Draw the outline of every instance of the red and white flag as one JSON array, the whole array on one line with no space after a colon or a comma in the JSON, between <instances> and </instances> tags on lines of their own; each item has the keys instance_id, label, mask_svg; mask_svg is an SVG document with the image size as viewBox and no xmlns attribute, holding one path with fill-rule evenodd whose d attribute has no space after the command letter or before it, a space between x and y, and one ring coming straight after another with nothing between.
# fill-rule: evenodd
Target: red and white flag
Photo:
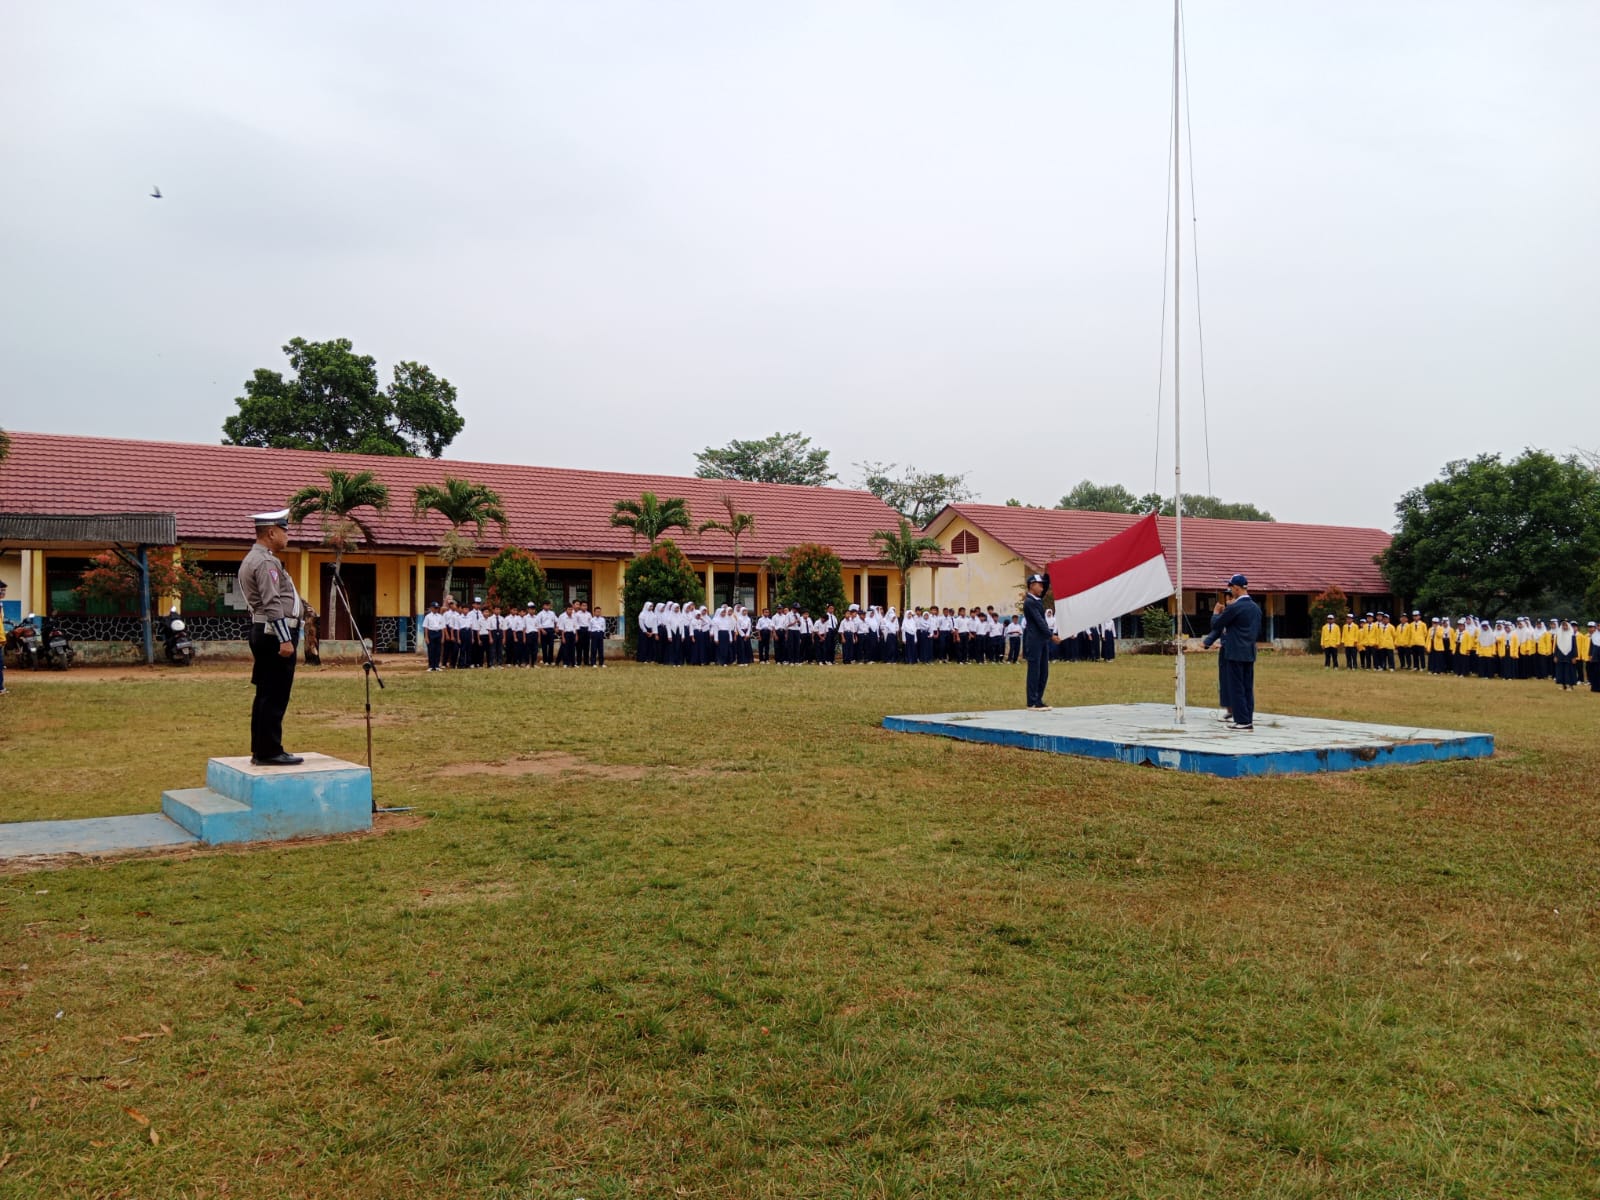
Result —
<instances>
[{"instance_id":1,"label":"red and white flag","mask_svg":"<svg viewBox=\"0 0 1600 1200\"><path fill-rule=\"evenodd\" d=\"M1050 563L1047 568L1053 593L1059 634L1064 637L1101 625L1113 618L1145 607L1174 593L1159 535L1156 515L1152 513L1126 530L1085 551Z\"/></svg>"}]
</instances>

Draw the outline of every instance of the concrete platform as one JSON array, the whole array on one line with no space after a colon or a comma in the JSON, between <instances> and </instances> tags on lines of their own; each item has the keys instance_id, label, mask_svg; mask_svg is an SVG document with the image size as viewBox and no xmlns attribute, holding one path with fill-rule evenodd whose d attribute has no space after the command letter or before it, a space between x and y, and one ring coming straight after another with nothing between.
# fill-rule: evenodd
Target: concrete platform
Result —
<instances>
[{"instance_id":1,"label":"concrete platform","mask_svg":"<svg viewBox=\"0 0 1600 1200\"><path fill-rule=\"evenodd\" d=\"M302 764L290 767L255 767L247 757L209 759L205 787L172 789L162 795L162 813L106 818L0 824L0 860L75 854L95 856L200 844L213 845L331 835L369 830L372 826L371 774L364 766L309 752Z\"/></svg>"},{"instance_id":2,"label":"concrete platform","mask_svg":"<svg viewBox=\"0 0 1600 1200\"><path fill-rule=\"evenodd\" d=\"M1363 723L1256 713L1254 732L1229 731L1216 719L1219 709L1188 707L1185 726L1176 727L1171 704L1131 704L1057 708L1047 712L1013 710L887 716L882 725L891 731L930 734L972 741L1227 777L1302 774L1486 757L1495 751L1491 734Z\"/></svg>"},{"instance_id":3,"label":"concrete platform","mask_svg":"<svg viewBox=\"0 0 1600 1200\"><path fill-rule=\"evenodd\" d=\"M153 814L57 821L20 822L0 824L0 859L76 854L90 856L196 845L200 840L163 815Z\"/></svg>"},{"instance_id":4,"label":"concrete platform","mask_svg":"<svg viewBox=\"0 0 1600 1200\"><path fill-rule=\"evenodd\" d=\"M301 765L264 767L253 765L248 756L215 758L208 760L205 787L168 790L162 796L162 813L209 845L358 832L371 828L372 792L370 772L363 766L316 753L306 753Z\"/></svg>"}]
</instances>

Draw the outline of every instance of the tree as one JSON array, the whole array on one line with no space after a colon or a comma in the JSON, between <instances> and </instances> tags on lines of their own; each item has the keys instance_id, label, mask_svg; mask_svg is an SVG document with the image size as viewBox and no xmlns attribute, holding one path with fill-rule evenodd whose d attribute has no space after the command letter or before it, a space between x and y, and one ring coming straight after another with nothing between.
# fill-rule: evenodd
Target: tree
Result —
<instances>
[{"instance_id":1,"label":"tree","mask_svg":"<svg viewBox=\"0 0 1600 1200\"><path fill-rule=\"evenodd\" d=\"M1152 512L1171 517L1174 512L1172 498L1155 492L1136 497L1121 484L1101 485L1085 479L1060 499L1056 507L1065 510L1108 512L1141 515ZM1241 502L1225 502L1214 496L1184 493L1184 516L1253 521L1274 521L1272 515L1252 504Z\"/></svg>"},{"instance_id":2,"label":"tree","mask_svg":"<svg viewBox=\"0 0 1600 1200\"><path fill-rule=\"evenodd\" d=\"M454 563L477 548L475 538L481 538L488 523L498 524L503 538L509 531L509 524L499 493L486 486L446 475L444 488L429 484L417 485L413 499L413 515L421 517L430 511L437 512L449 522L451 529L438 553L446 568L444 594L450 595ZM461 529L469 524L475 527L474 539L461 536Z\"/></svg>"},{"instance_id":3,"label":"tree","mask_svg":"<svg viewBox=\"0 0 1600 1200\"><path fill-rule=\"evenodd\" d=\"M726 520L715 519L702 522L697 531L702 534L712 531L719 531L729 535L733 543L734 577L734 593L736 597L739 585L741 562L740 540L746 534L754 531L756 520L753 514L738 510L731 496L725 494L718 498L728 514Z\"/></svg>"},{"instance_id":4,"label":"tree","mask_svg":"<svg viewBox=\"0 0 1600 1200\"><path fill-rule=\"evenodd\" d=\"M1394 591L1420 608L1464 612L1492 618L1544 596L1575 605L1591 581L1592 567L1600 553L1600 479L1574 455L1561 460L1543 451L1529 450L1508 464L1495 453L1447 463L1439 478L1404 494L1396 506L1399 529L1379 561Z\"/></svg>"},{"instance_id":5,"label":"tree","mask_svg":"<svg viewBox=\"0 0 1600 1200\"><path fill-rule=\"evenodd\" d=\"M1119 484L1101 485L1085 479L1060 499L1056 507L1062 510L1122 513L1131 514L1149 510L1140 508L1140 501L1126 488Z\"/></svg>"},{"instance_id":6,"label":"tree","mask_svg":"<svg viewBox=\"0 0 1600 1200\"><path fill-rule=\"evenodd\" d=\"M344 553L363 540L370 544L375 538L370 528L354 511L369 507L379 512L385 511L389 504L389 488L369 470L351 473L330 468L322 473L327 480L327 486L307 485L290 496L289 519L298 525L314 514L320 516L324 540L334 551L334 578L338 579ZM334 613L331 584L328 605L322 612Z\"/></svg>"},{"instance_id":7,"label":"tree","mask_svg":"<svg viewBox=\"0 0 1600 1200\"><path fill-rule=\"evenodd\" d=\"M1189 494L1183 495L1184 515L1205 518L1265 522L1272 522L1276 519L1269 513L1248 502L1225 502L1213 496ZM1162 511L1170 515L1170 501L1164 503Z\"/></svg>"},{"instance_id":8,"label":"tree","mask_svg":"<svg viewBox=\"0 0 1600 1200\"><path fill-rule=\"evenodd\" d=\"M1144 609L1141 614L1141 626L1145 639L1160 653L1167 652L1176 645L1175 633L1176 627L1174 617L1164 606L1154 605Z\"/></svg>"},{"instance_id":9,"label":"tree","mask_svg":"<svg viewBox=\"0 0 1600 1200\"><path fill-rule=\"evenodd\" d=\"M486 597L491 603L523 609L530 600L541 602L548 597L548 585L546 573L537 557L518 547L507 546L494 556L485 572Z\"/></svg>"},{"instance_id":10,"label":"tree","mask_svg":"<svg viewBox=\"0 0 1600 1200\"><path fill-rule=\"evenodd\" d=\"M0 462L2 462L9 456L11 444L10 438L4 429L0 429Z\"/></svg>"},{"instance_id":11,"label":"tree","mask_svg":"<svg viewBox=\"0 0 1600 1200\"><path fill-rule=\"evenodd\" d=\"M822 613L830 603L840 609L845 603L842 563L830 548L814 543L803 543L784 551L779 572L778 603L806 609L811 614Z\"/></svg>"},{"instance_id":12,"label":"tree","mask_svg":"<svg viewBox=\"0 0 1600 1200\"><path fill-rule=\"evenodd\" d=\"M896 464L864 462L856 465L863 471L862 486L919 527L923 526L947 504L969 499L974 495L965 483L965 474L955 475L919 471L908 465L902 474L896 475Z\"/></svg>"},{"instance_id":13,"label":"tree","mask_svg":"<svg viewBox=\"0 0 1600 1200\"><path fill-rule=\"evenodd\" d=\"M828 468L829 451L811 448L811 439L798 433L777 433L769 437L747 441L735 440L721 448L708 448L696 454L697 466L694 474L700 478L821 486L838 479Z\"/></svg>"},{"instance_id":14,"label":"tree","mask_svg":"<svg viewBox=\"0 0 1600 1200\"><path fill-rule=\"evenodd\" d=\"M677 528L689 531L693 525L687 502L684 498L659 499L654 492L645 491L638 500L620 499L614 503L610 523L614 527L627 528L635 540L643 535L652 548L667 530Z\"/></svg>"},{"instance_id":15,"label":"tree","mask_svg":"<svg viewBox=\"0 0 1600 1200\"><path fill-rule=\"evenodd\" d=\"M396 365L390 386L380 390L375 361L370 355L355 355L349 338L315 343L296 337L283 347L294 373L290 379L271 369L258 368L236 401L239 411L223 421L224 444L347 452L377 455L438 457L463 428L465 422L456 411L456 388L425 365L408 361Z\"/></svg>"},{"instance_id":16,"label":"tree","mask_svg":"<svg viewBox=\"0 0 1600 1200\"><path fill-rule=\"evenodd\" d=\"M900 570L902 581L902 611L910 608L910 569L918 563L924 553L941 550L941 544L936 538L921 536L906 518L902 517L897 531L874 531L870 536L882 549L884 558Z\"/></svg>"},{"instance_id":17,"label":"tree","mask_svg":"<svg viewBox=\"0 0 1600 1200\"><path fill-rule=\"evenodd\" d=\"M1337 586L1331 586L1312 598L1309 604L1310 633L1307 642L1308 653L1320 653L1322 631L1328 615L1333 615L1337 623L1342 623L1345 614L1350 612L1348 595Z\"/></svg>"},{"instance_id":18,"label":"tree","mask_svg":"<svg viewBox=\"0 0 1600 1200\"><path fill-rule=\"evenodd\" d=\"M694 569L679 547L670 539L662 539L644 553L634 558L625 569L623 600L626 650L630 655L634 652L637 640L638 615L645 602L655 603L698 601L703 596L704 580Z\"/></svg>"},{"instance_id":19,"label":"tree","mask_svg":"<svg viewBox=\"0 0 1600 1200\"><path fill-rule=\"evenodd\" d=\"M159 596L176 594L184 601L210 603L216 599L218 591L214 578L198 565L198 555L181 547L175 549L152 549L147 557L152 605ZM80 584L73 590L87 599L110 601L125 609L138 601L142 590L141 573L135 562L113 551L106 551L92 557L80 576Z\"/></svg>"}]
</instances>

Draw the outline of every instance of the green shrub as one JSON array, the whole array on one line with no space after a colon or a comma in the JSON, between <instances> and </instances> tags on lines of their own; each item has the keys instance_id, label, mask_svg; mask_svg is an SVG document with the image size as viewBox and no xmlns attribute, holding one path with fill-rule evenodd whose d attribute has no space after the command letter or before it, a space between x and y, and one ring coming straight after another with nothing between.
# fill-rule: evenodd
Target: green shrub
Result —
<instances>
[{"instance_id":1,"label":"green shrub","mask_svg":"<svg viewBox=\"0 0 1600 1200\"><path fill-rule=\"evenodd\" d=\"M837 555L830 549L817 543L803 543L787 550L783 557L782 577L777 589L777 601L780 605L799 606L814 616L823 613L829 604L842 611L846 604L842 565Z\"/></svg>"},{"instance_id":2,"label":"green shrub","mask_svg":"<svg viewBox=\"0 0 1600 1200\"><path fill-rule=\"evenodd\" d=\"M492 604L522 608L530 601L542 602L546 595L547 587L546 575L538 559L533 554L516 547L506 547L492 559L485 572L486 598Z\"/></svg>"},{"instance_id":3,"label":"green shrub","mask_svg":"<svg viewBox=\"0 0 1600 1200\"><path fill-rule=\"evenodd\" d=\"M632 560L625 569L623 598L626 652L632 655L636 648L638 615L644 603L703 602L706 582L694 569L679 547L670 539L663 539Z\"/></svg>"}]
</instances>

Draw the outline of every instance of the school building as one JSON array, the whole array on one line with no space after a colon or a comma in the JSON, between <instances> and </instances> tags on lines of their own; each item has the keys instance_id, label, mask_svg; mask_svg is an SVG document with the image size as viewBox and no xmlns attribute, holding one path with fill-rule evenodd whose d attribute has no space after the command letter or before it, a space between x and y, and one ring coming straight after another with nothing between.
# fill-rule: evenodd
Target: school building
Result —
<instances>
[{"instance_id":1,"label":"school building","mask_svg":"<svg viewBox=\"0 0 1600 1200\"><path fill-rule=\"evenodd\" d=\"M255 538L250 514L283 508L296 489L326 483L325 470L372 471L390 490L390 508L382 513L360 510L375 539L343 557L342 576L358 626L383 651L414 649L417 619L442 593L446 569L436 554L450 527L439 515L414 516L411 500L419 484L442 485L449 475L498 491L509 520L507 535L489 525L474 554L455 563L451 590L459 601L483 594L485 567L504 544L519 546L540 558L555 606L579 599L601 607L615 632L625 565L648 544L609 522L615 501L653 493L687 500L694 522L727 518L722 496L755 517L755 529L740 539L740 575L735 579L732 540L720 532L668 531L705 579L705 602L771 606L775 588L763 560L804 541L828 545L844 563L846 600L883 605L901 602L901 574L883 560L873 532L898 529L899 515L867 491L419 458L402 458L12 432L11 455L0 466L0 577L10 586L5 615L59 613L75 641L143 643L137 601L119 606L87 600L76 591L89 558L114 543L135 554L140 530L175 521L176 541L215 578L219 598L204 609L184 608L193 635L204 641L246 640L249 617L236 585L237 565ZM292 529L285 559L301 593L322 613L324 638L350 639L348 616L330 603L333 554L315 517ZM935 554L912 575L955 563ZM157 614L166 612L172 598L159 598Z\"/></svg>"},{"instance_id":2,"label":"school building","mask_svg":"<svg viewBox=\"0 0 1600 1200\"><path fill-rule=\"evenodd\" d=\"M1393 611L1391 589L1375 559L1389 544L1392 536L1378 529L1185 517L1183 524L1184 629L1197 637L1208 630L1213 604L1232 574L1243 572L1264 613L1263 641L1303 638L1310 634L1309 602L1332 585L1346 592L1354 612ZM957 565L937 570L938 601L942 606L1007 605L1020 597L1024 576L1066 556L1088 549L1131 526L1141 518L1122 514L963 503L947 506L925 528ZM1161 541L1171 571L1177 564L1175 521L1158 517ZM1121 636L1139 636L1137 616L1122 620ZM920 580L913 574L913 601L927 604ZM1176 596L1167 607L1176 614Z\"/></svg>"}]
</instances>

